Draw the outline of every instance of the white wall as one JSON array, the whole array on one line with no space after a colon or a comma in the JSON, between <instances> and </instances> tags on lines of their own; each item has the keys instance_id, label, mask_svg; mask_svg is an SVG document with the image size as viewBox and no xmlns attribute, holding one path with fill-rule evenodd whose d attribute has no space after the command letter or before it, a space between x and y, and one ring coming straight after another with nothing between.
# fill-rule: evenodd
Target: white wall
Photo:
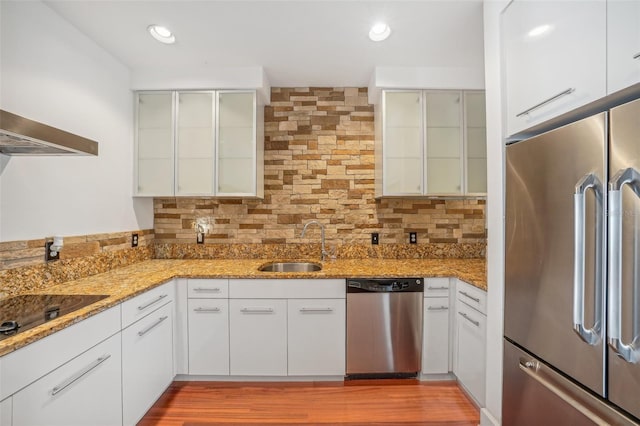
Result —
<instances>
[{"instance_id":1,"label":"white wall","mask_svg":"<svg viewBox=\"0 0 640 426\"><path fill-rule=\"evenodd\" d=\"M505 0L484 0L484 29L485 73L487 133L488 183L487 206L488 239L487 247L488 298L486 373L486 401L481 413L481 425L498 425L501 421L502 399L503 319L504 281L504 154L502 108L500 18L500 13L509 2Z\"/></svg>"},{"instance_id":2,"label":"white wall","mask_svg":"<svg viewBox=\"0 0 640 426\"><path fill-rule=\"evenodd\" d=\"M149 228L153 226L152 200L132 200L133 146L133 99L130 89L130 72L126 67L39 1L17 2L0 1L0 108L99 141L99 156L92 157L1 157L0 168L0 240L6 241L47 237L54 234L77 235Z\"/></svg>"}]
</instances>

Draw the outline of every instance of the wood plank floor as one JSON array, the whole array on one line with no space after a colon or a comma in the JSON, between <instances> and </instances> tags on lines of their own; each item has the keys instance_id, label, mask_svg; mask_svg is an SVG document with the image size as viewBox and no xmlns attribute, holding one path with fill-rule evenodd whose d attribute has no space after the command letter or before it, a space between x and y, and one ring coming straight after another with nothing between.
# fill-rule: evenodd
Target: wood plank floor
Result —
<instances>
[{"instance_id":1,"label":"wood plank floor","mask_svg":"<svg viewBox=\"0 0 640 426\"><path fill-rule=\"evenodd\" d=\"M138 426L212 426L248 424L285 425L297 424L318 425L431 425L470 426L479 424L479 412L454 382L420 382L416 380L358 381L345 382L263 383L233 382L174 382L142 419Z\"/></svg>"}]
</instances>

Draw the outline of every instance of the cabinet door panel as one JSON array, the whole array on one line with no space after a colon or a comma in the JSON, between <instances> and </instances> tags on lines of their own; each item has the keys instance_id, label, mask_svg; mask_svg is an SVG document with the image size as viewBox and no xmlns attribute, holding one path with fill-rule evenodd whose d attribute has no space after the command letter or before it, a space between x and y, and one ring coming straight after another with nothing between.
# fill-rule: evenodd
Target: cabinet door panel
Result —
<instances>
[{"instance_id":1,"label":"cabinet door panel","mask_svg":"<svg viewBox=\"0 0 640 426\"><path fill-rule=\"evenodd\" d=\"M114 426L122 423L121 364L120 334L117 334L85 352L17 393L13 397L13 425L79 426L94 425Z\"/></svg>"},{"instance_id":2,"label":"cabinet door panel","mask_svg":"<svg viewBox=\"0 0 640 426\"><path fill-rule=\"evenodd\" d=\"M345 329L346 325L345 308L345 299L289 299L288 304L288 374L292 376L297 375L334 375L341 376L345 374Z\"/></svg>"},{"instance_id":3,"label":"cabinet door panel","mask_svg":"<svg viewBox=\"0 0 640 426\"><path fill-rule=\"evenodd\" d=\"M538 1L516 0L503 13L503 36L505 52L507 103L507 133L511 135L538 124L605 96L606 90L606 1L577 2L573 1ZM545 101L549 102L526 113L526 111ZM569 90L573 91L561 96Z\"/></svg>"},{"instance_id":4,"label":"cabinet door panel","mask_svg":"<svg viewBox=\"0 0 640 426\"><path fill-rule=\"evenodd\" d=\"M229 332L228 299L188 299L189 374L196 375L229 375Z\"/></svg>"},{"instance_id":5,"label":"cabinet door panel","mask_svg":"<svg viewBox=\"0 0 640 426\"><path fill-rule=\"evenodd\" d=\"M405 128L407 127L420 129L422 120L421 113L420 91L411 91L403 92L389 91L384 94L385 111L384 112L384 126L392 128L396 127Z\"/></svg>"},{"instance_id":6,"label":"cabinet door panel","mask_svg":"<svg viewBox=\"0 0 640 426\"><path fill-rule=\"evenodd\" d=\"M459 128L461 124L461 105L460 92L426 92L426 119L427 127L455 127Z\"/></svg>"},{"instance_id":7,"label":"cabinet door panel","mask_svg":"<svg viewBox=\"0 0 640 426\"><path fill-rule=\"evenodd\" d=\"M461 128L427 128L427 156L429 159L438 158L461 158Z\"/></svg>"},{"instance_id":8,"label":"cabinet door panel","mask_svg":"<svg viewBox=\"0 0 640 426\"><path fill-rule=\"evenodd\" d=\"M173 380L173 303L168 303L128 327L122 331L122 360L123 418L125 426L136 424Z\"/></svg>"},{"instance_id":9,"label":"cabinet door panel","mask_svg":"<svg viewBox=\"0 0 640 426\"><path fill-rule=\"evenodd\" d=\"M640 2L636 0L608 0L607 5L607 93L612 93L640 82Z\"/></svg>"},{"instance_id":10,"label":"cabinet door panel","mask_svg":"<svg viewBox=\"0 0 640 426\"><path fill-rule=\"evenodd\" d=\"M425 374L445 374L449 372L449 297L424 298L424 308L423 327L424 333L422 363L422 372Z\"/></svg>"},{"instance_id":11,"label":"cabinet door panel","mask_svg":"<svg viewBox=\"0 0 640 426\"><path fill-rule=\"evenodd\" d=\"M287 375L287 301L280 299L230 299L229 303L230 317L230 375L281 376Z\"/></svg>"},{"instance_id":12,"label":"cabinet door panel","mask_svg":"<svg viewBox=\"0 0 640 426\"><path fill-rule=\"evenodd\" d=\"M177 195L186 195L213 194L213 172L212 159L203 158L205 159L188 159L180 160L178 168L178 184L176 190Z\"/></svg>"},{"instance_id":13,"label":"cabinet door panel","mask_svg":"<svg viewBox=\"0 0 640 426\"><path fill-rule=\"evenodd\" d=\"M208 92L196 93L178 92L178 129L191 128L207 128L212 129L214 117L213 110L213 92Z\"/></svg>"},{"instance_id":14,"label":"cabinet door panel","mask_svg":"<svg viewBox=\"0 0 640 426\"><path fill-rule=\"evenodd\" d=\"M255 193L255 159L228 159L219 159L218 170L219 170L218 185L218 192L220 195L227 194L251 194Z\"/></svg>"},{"instance_id":15,"label":"cabinet door panel","mask_svg":"<svg viewBox=\"0 0 640 426\"><path fill-rule=\"evenodd\" d=\"M138 130L138 155L140 159L159 158L170 159L173 157L172 142L172 134L171 129L151 128L142 128Z\"/></svg>"},{"instance_id":16,"label":"cabinet door panel","mask_svg":"<svg viewBox=\"0 0 640 426\"><path fill-rule=\"evenodd\" d=\"M461 160L459 159L429 159L427 163L427 193L432 194L456 194L461 192Z\"/></svg>"},{"instance_id":17,"label":"cabinet door panel","mask_svg":"<svg viewBox=\"0 0 640 426\"><path fill-rule=\"evenodd\" d=\"M422 193L422 159L399 159L387 158L384 170L384 191L385 195L410 194L418 195Z\"/></svg>"},{"instance_id":18,"label":"cabinet door panel","mask_svg":"<svg viewBox=\"0 0 640 426\"><path fill-rule=\"evenodd\" d=\"M138 97L138 127L141 129L162 129L171 130L172 116L172 94L169 92L164 92L160 93L141 93Z\"/></svg>"},{"instance_id":19,"label":"cabinet door panel","mask_svg":"<svg viewBox=\"0 0 640 426\"><path fill-rule=\"evenodd\" d=\"M472 194L475 193L486 193L487 183L487 164L486 159L481 159L469 158L467 161L467 192Z\"/></svg>"},{"instance_id":20,"label":"cabinet door panel","mask_svg":"<svg viewBox=\"0 0 640 426\"><path fill-rule=\"evenodd\" d=\"M213 159L213 145L212 141L213 135L213 129L209 128L181 128L178 136L180 143L178 150L178 159L189 158L208 158Z\"/></svg>"},{"instance_id":21,"label":"cabinet door panel","mask_svg":"<svg viewBox=\"0 0 640 426\"><path fill-rule=\"evenodd\" d=\"M219 137L219 158L253 158L254 135L252 127L238 127L230 128L220 128Z\"/></svg>"},{"instance_id":22,"label":"cabinet door panel","mask_svg":"<svg viewBox=\"0 0 640 426\"><path fill-rule=\"evenodd\" d=\"M456 319L457 329L457 367L456 375L461 384L467 389L481 406L484 406L485 398L485 373L486 329L486 318L484 315L462 303L458 302Z\"/></svg>"},{"instance_id":23,"label":"cabinet door panel","mask_svg":"<svg viewBox=\"0 0 640 426\"><path fill-rule=\"evenodd\" d=\"M173 194L173 165L171 159L148 159L146 160L139 160L138 169L138 194L161 195L169 195Z\"/></svg>"}]
</instances>

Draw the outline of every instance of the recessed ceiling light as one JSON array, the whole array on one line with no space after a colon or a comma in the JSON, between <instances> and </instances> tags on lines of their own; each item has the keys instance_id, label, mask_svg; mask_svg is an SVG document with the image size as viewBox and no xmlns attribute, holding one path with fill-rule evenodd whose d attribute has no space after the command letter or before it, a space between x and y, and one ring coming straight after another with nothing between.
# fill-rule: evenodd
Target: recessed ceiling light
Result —
<instances>
[{"instance_id":1,"label":"recessed ceiling light","mask_svg":"<svg viewBox=\"0 0 640 426\"><path fill-rule=\"evenodd\" d=\"M369 33L369 38L373 41L380 41L384 40L390 36L391 30L389 26L385 23L380 22L373 25Z\"/></svg>"},{"instance_id":2,"label":"recessed ceiling light","mask_svg":"<svg viewBox=\"0 0 640 426\"><path fill-rule=\"evenodd\" d=\"M535 27L527 33L529 37L536 37L544 34L548 32L552 29L551 25L547 24L546 24Z\"/></svg>"},{"instance_id":3,"label":"recessed ceiling light","mask_svg":"<svg viewBox=\"0 0 640 426\"><path fill-rule=\"evenodd\" d=\"M152 36L158 41L167 44L171 44L175 42L175 37L169 29L163 26L159 25L152 24L147 27L147 29Z\"/></svg>"}]
</instances>

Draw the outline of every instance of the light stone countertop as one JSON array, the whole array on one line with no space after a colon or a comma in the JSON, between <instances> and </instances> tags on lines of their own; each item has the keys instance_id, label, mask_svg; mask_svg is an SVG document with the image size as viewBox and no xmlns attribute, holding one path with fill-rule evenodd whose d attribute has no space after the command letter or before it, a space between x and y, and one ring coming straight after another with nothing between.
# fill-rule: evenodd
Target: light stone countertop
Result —
<instances>
[{"instance_id":1,"label":"light stone countertop","mask_svg":"<svg viewBox=\"0 0 640 426\"><path fill-rule=\"evenodd\" d=\"M388 278L411 277L456 277L483 290L487 289L485 259L379 259L333 260L322 262L322 271L301 273L261 272L257 268L270 261L263 259L240 260L216 259L214 260L148 260L104 273L50 287L36 293L45 294L103 294L109 297L76 311L14 336L0 341L0 356L5 355L131 298L175 278L249 278L276 279L299 278L310 279L333 278Z\"/></svg>"}]
</instances>

